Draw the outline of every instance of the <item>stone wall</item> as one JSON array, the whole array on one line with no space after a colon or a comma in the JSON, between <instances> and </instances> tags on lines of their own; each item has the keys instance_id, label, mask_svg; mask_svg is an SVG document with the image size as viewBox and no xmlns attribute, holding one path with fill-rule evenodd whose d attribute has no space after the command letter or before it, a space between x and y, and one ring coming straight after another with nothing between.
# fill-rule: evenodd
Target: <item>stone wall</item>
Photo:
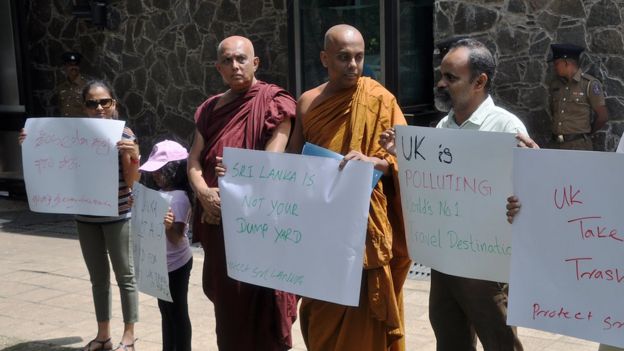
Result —
<instances>
[{"instance_id":1,"label":"stone wall","mask_svg":"<svg viewBox=\"0 0 624 351\"><path fill-rule=\"evenodd\" d=\"M28 0L28 37L32 71L32 82L35 115L43 116L53 114L53 91L55 84L64 78L60 68L62 51L74 50L83 53L82 71L92 77L103 78L111 82L118 96L121 115L140 138L142 154L148 154L154 142L167 138L177 140L188 146L194 129L193 115L197 106L209 96L226 89L214 65L218 42L229 35L242 35L251 39L261 62L257 77L283 86L287 85L288 76L287 23L286 0L109 0L108 28L98 29L85 19L78 19L71 14L74 0Z\"/></svg>"},{"instance_id":2,"label":"stone wall","mask_svg":"<svg viewBox=\"0 0 624 351\"><path fill-rule=\"evenodd\" d=\"M498 63L497 72L493 81L495 101L518 115L526 124L530 132L540 144L545 144L550 135L547 85L552 76L552 69L546 61L550 53L550 43L569 42L588 48L581 58L581 67L604 83L607 95L606 99L611 121L594 139L595 149L600 150L614 150L624 129L624 39L624 1L617 0L435 0L435 41L456 35L469 35L483 41L494 53Z\"/></svg>"}]
</instances>

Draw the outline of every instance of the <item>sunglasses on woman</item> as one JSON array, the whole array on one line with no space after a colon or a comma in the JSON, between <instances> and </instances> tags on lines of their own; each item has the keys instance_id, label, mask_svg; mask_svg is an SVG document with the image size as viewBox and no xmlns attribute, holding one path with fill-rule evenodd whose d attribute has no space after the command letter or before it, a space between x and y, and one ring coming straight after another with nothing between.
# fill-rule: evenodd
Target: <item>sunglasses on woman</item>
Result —
<instances>
[{"instance_id":1,"label":"sunglasses on woman","mask_svg":"<svg viewBox=\"0 0 624 351\"><path fill-rule=\"evenodd\" d=\"M102 106L102 108L106 109L111 107L113 103L114 99L110 98L103 98L105 99L93 100L86 100L84 103L85 106L90 109L95 109L99 106Z\"/></svg>"}]
</instances>

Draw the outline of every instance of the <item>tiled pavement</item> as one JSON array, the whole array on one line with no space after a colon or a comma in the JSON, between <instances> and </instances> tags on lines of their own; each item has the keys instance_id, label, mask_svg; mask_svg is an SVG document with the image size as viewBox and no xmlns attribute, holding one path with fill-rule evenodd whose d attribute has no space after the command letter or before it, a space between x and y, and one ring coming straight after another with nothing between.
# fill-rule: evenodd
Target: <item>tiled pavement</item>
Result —
<instances>
[{"instance_id":1,"label":"tiled pavement","mask_svg":"<svg viewBox=\"0 0 624 351\"><path fill-rule=\"evenodd\" d=\"M70 216L35 214L28 211L25 202L9 200L0 196L0 351L77 350L95 335L96 327L92 304L90 285L75 233L75 226ZM435 351L435 341L427 316L429 281L409 280L404 286L407 330L407 350ZM217 350L214 332L215 323L211 304L203 294L201 287L201 268L204 254L197 247L194 251L194 266L191 277L189 299L193 329L193 349L205 351ZM524 328L520 328L520 335L526 350L577 351L597 351L597 343ZM135 328L138 337L137 350L152 351L161 350L160 317L155 297L140 294L140 321ZM114 340L119 340L122 330L121 313L118 293L113 293L114 316L112 324ZM294 350L305 350L298 324L294 328Z\"/></svg>"}]
</instances>

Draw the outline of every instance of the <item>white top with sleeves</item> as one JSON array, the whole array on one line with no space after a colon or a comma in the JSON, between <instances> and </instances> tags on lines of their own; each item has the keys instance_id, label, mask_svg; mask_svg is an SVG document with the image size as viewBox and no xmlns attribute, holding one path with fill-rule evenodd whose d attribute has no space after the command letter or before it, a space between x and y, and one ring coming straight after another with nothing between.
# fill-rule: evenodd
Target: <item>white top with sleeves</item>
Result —
<instances>
[{"instance_id":1,"label":"white top with sleeves","mask_svg":"<svg viewBox=\"0 0 624 351\"><path fill-rule=\"evenodd\" d=\"M506 110L495 105L490 95L488 96L462 125L457 125L454 116L454 109L437 124L436 128L447 128L486 131L500 132L517 133L519 132L528 135L526 128L523 123L518 117Z\"/></svg>"}]
</instances>

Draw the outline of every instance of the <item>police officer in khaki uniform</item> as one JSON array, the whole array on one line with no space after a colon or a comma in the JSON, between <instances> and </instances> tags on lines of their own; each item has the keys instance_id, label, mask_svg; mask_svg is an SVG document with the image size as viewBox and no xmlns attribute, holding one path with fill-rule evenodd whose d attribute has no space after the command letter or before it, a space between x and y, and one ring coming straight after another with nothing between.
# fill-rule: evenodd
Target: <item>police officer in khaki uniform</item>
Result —
<instances>
[{"instance_id":1,"label":"police officer in khaki uniform","mask_svg":"<svg viewBox=\"0 0 624 351\"><path fill-rule=\"evenodd\" d=\"M65 80L56 87L56 93L58 101L58 109L61 117L78 117L85 116L82 95L82 90L86 83L86 79L80 74L80 66L81 54L74 52L65 52L62 57L64 63L63 68L66 78Z\"/></svg>"},{"instance_id":2,"label":"police officer in khaki uniform","mask_svg":"<svg viewBox=\"0 0 624 351\"><path fill-rule=\"evenodd\" d=\"M582 72L578 64L580 55L584 48L571 44L551 44L552 55L551 62L553 62L556 76L550 85L550 103L552 118L553 148L562 149L585 150L593 150L593 144L591 138L592 134L603 127L608 119L608 112L605 105L605 94L601 83L595 78Z\"/></svg>"}]
</instances>

